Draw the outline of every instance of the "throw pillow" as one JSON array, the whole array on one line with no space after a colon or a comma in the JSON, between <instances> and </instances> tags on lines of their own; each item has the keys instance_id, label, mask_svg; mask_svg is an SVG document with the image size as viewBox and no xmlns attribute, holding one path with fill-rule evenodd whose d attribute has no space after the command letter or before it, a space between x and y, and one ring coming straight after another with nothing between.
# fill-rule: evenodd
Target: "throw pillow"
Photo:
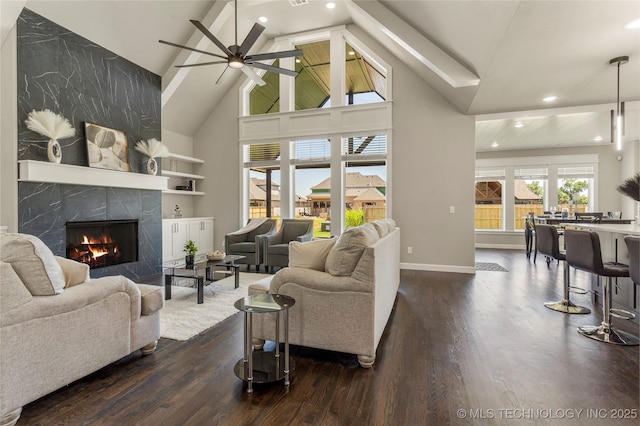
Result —
<instances>
[{"instance_id":1,"label":"throw pillow","mask_svg":"<svg viewBox=\"0 0 640 426\"><path fill-rule=\"evenodd\" d=\"M320 271L325 271L325 263L328 255L331 249L335 244L337 240L336 238L332 238L328 239L320 239L307 242L303 242L293 241L289 243L289 267L298 267L317 270Z\"/></svg>"},{"instance_id":2,"label":"throw pillow","mask_svg":"<svg viewBox=\"0 0 640 426\"><path fill-rule=\"evenodd\" d=\"M366 247L376 242L379 238L378 233L370 223L364 225L348 229L343 233L328 254L325 266L325 271L335 276L351 276Z\"/></svg>"},{"instance_id":3,"label":"throw pillow","mask_svg":"<svg viewBox=\"0 0 640 426\"><path fill-rule=\"evenodd\" d=\"M389 227L385 221L383 220L377 220L373 222L372 223L378 233L379 237L381 238L388 234L389 232Z\"/></svg>"},{"instance_id":4,"label":"throw pillow","mask_svg":"<svg viewBox=\"0 0 640 426\"><path fill-rule=\"evenodd\" d=\"M0 262L0 312L7 312L28 302L32 299L32 296L22 282L9 263Z\"/></svg>"},{"instance_id":5,"label":"throw pillow","mask_svg":"<svg viewBox=\"0 0 640 426\"><path fill-rule=\"evenodd\" d=\"M65 258L57 256L54 257L62 269L65 280L65 288L71 287L85 282L90 280L90 269L89 265Z\"/></svg>"},{"instance_id":6,"label":"throw pillow","mask_svg":"<svg viewBox=\"0 0 640 426\"><path fill-rule=\"evenodd\" d=\"M35 296L42 296L58 294L62 293L65 285L65 279L61 268L50 249L39 239L33 235L14 233L2 233L0 237L0 252L1 260L10 264L31 294Z\"/></svg>"}]
</instances>

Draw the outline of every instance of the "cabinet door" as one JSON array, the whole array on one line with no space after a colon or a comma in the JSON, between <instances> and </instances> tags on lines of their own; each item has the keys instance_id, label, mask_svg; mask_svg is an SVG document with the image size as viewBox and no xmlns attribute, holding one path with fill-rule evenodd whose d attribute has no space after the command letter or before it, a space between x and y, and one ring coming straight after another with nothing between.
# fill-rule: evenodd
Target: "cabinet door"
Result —
<instances>
[{"instance_id":1,"label":"cabinet door","mask_svg":"<svg viewBox=\"0 0 640 426\"><path fill-rule=\"evenodd\" d=\"M176 220L174 221L163 221L163 261L182 258L185 254L183 251L184 245L189 238L189 232L188 223L185 221Z\"/></svg>"},{"instance_id":2,"label":"cabinet door","mask_svg":"<svg viewBox=\"0 0 640 426\"><path fill-rule=\"evenodd\" d=\"M192 239L198 248L198 255L203 256L214 250L213 219L197 219L189 221L189 238Z\"/></svg>"}]
</instances>

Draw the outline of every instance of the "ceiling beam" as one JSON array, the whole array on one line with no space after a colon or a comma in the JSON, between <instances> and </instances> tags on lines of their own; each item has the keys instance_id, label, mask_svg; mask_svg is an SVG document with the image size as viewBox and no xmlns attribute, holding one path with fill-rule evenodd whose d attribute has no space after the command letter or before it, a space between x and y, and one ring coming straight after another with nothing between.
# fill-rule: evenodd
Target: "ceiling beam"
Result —
<instances>
[{"instance_id":1,"label":"ceiling beam","mask_svg":"<svg viewBox=\"0 0 640 426\"><path fill-rule=\"evenodd\" d=\"M352 0L351 5L372 22L370 26L379 28L383 33L441 78L452 87L456 88L473 86L477 86L480 82L480 78L457 61L413 28L400 18L377 1L369 0Z\"/></svg>"},{"instance_id":2,"label":"ceiling beam","mask_svg":"<svg viewBox=\"0 0 640 426\"><path fill-rule=\"evenodd\" d=\"M186 68L175 68L175 65L183 65L187 63L195 63L201 58L203 54L191 51L183 50L177 54L175 59L162 77L163 84L162 95L162 106L164 107L178 89L187 76L193 69L192 67ZM205 17L201 22L215 35L227 20L233 17L233 3L219 0L214 3L207 13ZM209 39L205 37L203 33L198 30L194 30L190 38L184 45L198 49L205 50L210 44ZM185 26L190 26L190 23L184 22ZM215 51L211 53L221 53ZM172 40L166 40L168 41L177 42Z\"/></svg>"}]
</instances>

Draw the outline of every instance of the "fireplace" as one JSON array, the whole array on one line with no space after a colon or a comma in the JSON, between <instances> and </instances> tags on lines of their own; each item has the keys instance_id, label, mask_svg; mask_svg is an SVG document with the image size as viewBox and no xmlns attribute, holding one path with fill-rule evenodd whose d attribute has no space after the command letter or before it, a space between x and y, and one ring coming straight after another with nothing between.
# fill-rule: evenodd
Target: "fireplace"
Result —
<instances>
[{"instance_id":1,"label":"fireplace","mask_svg":"<svg viewBox=\"0 0 640 426\"><path fill-rule=\"evenodd\" d=\"M138 261L138 220L113 220L109 221L66 222L66 257L89 265L91 269Z\"/></svg>"}]
</instances>

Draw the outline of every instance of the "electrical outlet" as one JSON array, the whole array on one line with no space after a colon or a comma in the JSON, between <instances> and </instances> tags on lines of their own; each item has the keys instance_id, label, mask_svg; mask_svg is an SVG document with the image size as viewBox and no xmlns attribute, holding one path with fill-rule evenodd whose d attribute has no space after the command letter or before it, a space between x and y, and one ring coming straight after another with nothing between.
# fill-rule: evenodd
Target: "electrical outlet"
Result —
<instances>
[{"instance_id":1,"label":"electrical outlet","mask_svg":"<svg viewBox=\"0 0 640 426\"><path fill-rule=\"evenodd\" d=\"M407 252L408 254L412 254L412 247L408 246L410 247L407 247Z\"/></svg>"},{"instance_id":2,"label":"electrical outlet","mask_svg":"<svg viewBox=\"0 0 640 426\"><path fill-rule=\"evenodd\" d=\"M449 208L449 212L452 214L456 213L455 212L455 206L450 206Z\"/></svg>"}]
</instances>

